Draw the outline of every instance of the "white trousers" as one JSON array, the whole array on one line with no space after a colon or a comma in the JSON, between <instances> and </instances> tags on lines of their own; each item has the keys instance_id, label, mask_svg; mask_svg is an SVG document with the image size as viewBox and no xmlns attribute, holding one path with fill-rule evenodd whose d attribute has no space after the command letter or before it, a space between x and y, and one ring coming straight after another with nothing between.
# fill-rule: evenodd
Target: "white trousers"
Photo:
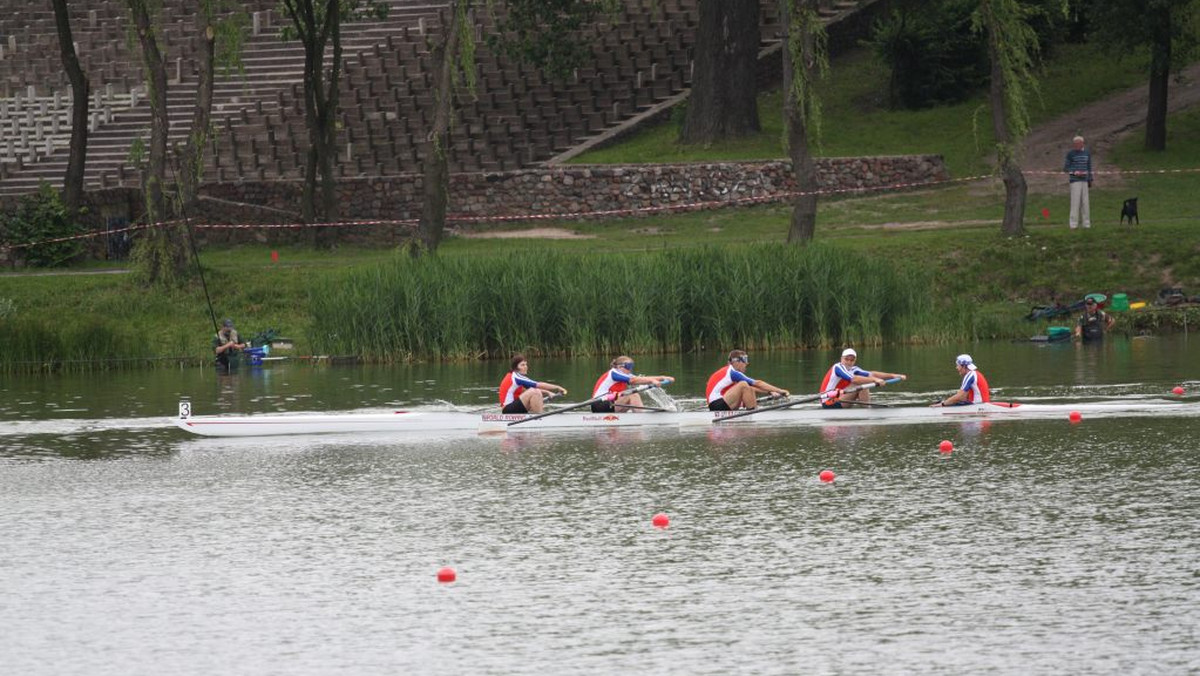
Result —
<instances>
[{"instance_id":1,"label":"white trousers","mask_svg":"<svg viewBox=\"0 0 1200 676\"><path fill-rule=\"evenodd\" d=\"M1069 227L1072 229L1076 228L1081 220L1084 228L1090 228L1089 186L1086 181L1070 182L1070 200Z\"/></svg>"}]
</instances>

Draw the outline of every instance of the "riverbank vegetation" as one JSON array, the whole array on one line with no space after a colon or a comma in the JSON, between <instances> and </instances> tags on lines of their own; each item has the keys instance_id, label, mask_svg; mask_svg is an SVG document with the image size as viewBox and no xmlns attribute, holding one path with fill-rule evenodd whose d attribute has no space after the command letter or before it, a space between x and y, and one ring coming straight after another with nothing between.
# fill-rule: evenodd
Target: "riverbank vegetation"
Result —
<instances>
[{"instance_id":1,"label":"riverbank vegetation","mask_svg":"<svg viewBox=\"0 0 1200 676\"><path fill-rule=\"evenodd\" d=\"M1164 285L1200 295L1200 205L1195 198L1196 158L1200 156L1200 111L1172 115L1167 152L1146 153L1136 132L1113 151L1109 165L1127 172L1118 187L1101 180L1092 195L1093 230L1071 232L1065 227L1066 189L1030 195L1026 238L1001 237L1002 189L986 180L943 188L830 199L820 202L817 246L802 251L783 245L791 208L783 204L628 220L544 223L583 235L577 239L482 239L453 236L432 259L414 263L403 250L346 247L320 252L297 246L249 245L205 248L200 255L216 318L233 317L244 336L273 327L296 343L293 354L353 353L380 360L477 358L516 349L549 352L667 351L737 344L755 348L866 342L955 342L1044 334L1047 323L1069 324L1069 317L1038 323L1023 320L1033 305L1068 304L1091 292L1128 294L1131 301L1152 299ZM151 293L124 274L0 275L0 372L208 362L213 322L199 279L187 288ZM953 149L974 146L943 138L937 117L891 134L915 151L946 151L949 164L970 170L975 160ZM1193 310L1120 315L1118 331L1193 329L1200 323L1200 312ZM1121 200L1139 196L1142 225L1117 226ZM1069 70L1081 88L1095 82L1088 65L1104 61L1083 59ZM104 265L91 263L73 272L104 273ZM869 152L846 139L845 153Z\"/></svg>"}]
</instances>

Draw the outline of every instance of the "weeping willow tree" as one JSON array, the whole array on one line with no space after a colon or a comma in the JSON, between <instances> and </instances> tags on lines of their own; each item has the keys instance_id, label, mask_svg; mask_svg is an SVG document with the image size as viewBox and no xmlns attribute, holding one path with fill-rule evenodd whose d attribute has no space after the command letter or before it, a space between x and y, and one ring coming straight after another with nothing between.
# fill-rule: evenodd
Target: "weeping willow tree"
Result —
<instances>
[{"instance_id":1,"label":"weeping willow tree","mask_svg":"<svg viewBox=\"0 0 1200 676\"><path fill-rule=\"evenodd\" d=\"M781 4L784 19L786 48L783 63L783 81L786 87L784 106L787 145L799 194L794 201L791 222L787 238L788 243L806 243L813 239L815 232L818 187L814 161L810 149L810 142L820 138L821 106L815 91L816 82L828 73L827 37L817 12L817 0L784 0Z\"/></svg>"},{"instance_id":2,"label":"weeping willow tree","mask_svg":"<svg viewBox=\"0 0 1200 676\"><path fill-rule=\"evenodd\" d=\"M455 99L457 95L473 96L476 88L476 33L473 26L476 10L488 9L497 27L486 39L490 47L512 59L534 65L552 77L564 77L584 63L590 54L590 45L578 38L588 21L599 13L616 11L616 0L450 0L442 15L443 28L431 41L433 124L425 140L423 164L423 200L414 255L435 252L443 237L449 201L449 160L447 152L455 110Z\"/></svg>"},{"instance_id":3,"label":"weeping willow tree","mask_svg":"<svg viewBox=\"0 0 1200 676\"><path fill-rule=\"evenodd\" d=\"M163 224L167 216L164 193L169 125L167 106L167 89L168 83L165 57L160 40L159 22L162 0L125 0L131 19L131 29L139 46L145 71L151 115L150 141L147 160L142 176L146 222L152 226L146 229L138 239L131 255L135 274L141 283L168 286L178 285L186 278L188 266L183 226Z\"/></svg>"},{"instance_id":4,"label":"weeping willow tree","mask_svg":"<svg viewBox=\"0 0 1200 676\"><path fill-rule=\"evenodd\" d=\"M1014 236L1024 234L1024 215L1027 197L1027 184L1022 171L1018 150L1021 140L1029 131L1029 100L1038 95L1038 82L1033 71L1039 48L1037 34L1030 24L1030 18L1040 10L1023 4L1018 0L979 0L979 4L971 19L974 31L986 33L990 67L989 104L992 120L992 129L999 170L1005 187L1005 210L1001 229L1005 235ZM1061 11L1066 12L1065 0Z\"/></svg>"},{"instance_id":5,"label":"weeping willow tree","mask_svg":"<svg viewBox=\"0 0 1200 676\"><path fill-rule=\"evenodd\" d=\"M218 64L226 76L232 70L242 70L241 49L244 38L246 16L240 5L232 0L200 0L195 17L196 31L197 96L193 112L192 125L185 144L177 150L180 162L179 182L179 198L184 210L195 201L203 175L205 149L214 132L211 121L215 74Z\"/></svg>"},{"instance_id":6,"label":"weeping willow tree","mask_svg":"<svg viewBox=\"0 0 1200 676\"><path fill-rule=\"evenodd\" d=\"M452 0L443 17L443 30L434 44L431 52L434 112L432 126L425 141L423 165L423 193L422 210L418 228L420 251L430 253L436 250L443 236L448 205L449 181L449 168L447 148L453 111L453 98L455 86L463 82L472 93L476 86L475 43L469 13L473 0Z\"/></svg>"}]
</instances>

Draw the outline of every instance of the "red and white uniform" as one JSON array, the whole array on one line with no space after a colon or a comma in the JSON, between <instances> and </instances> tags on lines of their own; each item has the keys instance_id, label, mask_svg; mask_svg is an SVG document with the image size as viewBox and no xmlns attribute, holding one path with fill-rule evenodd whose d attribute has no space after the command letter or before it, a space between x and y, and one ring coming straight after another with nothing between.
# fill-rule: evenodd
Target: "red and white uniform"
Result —
<instances>
[{"instance_id":1,"label":"red and white uniform","mask_svg":"<svg viewBox=\"0 0 1200 676\"><path fill-rule=\"evenodd\" d=\"M824 393L833 389L841 390L852 384L854 376L871 377L871 373L857 366L848 368L839 362L834 364L824 378L819 389L819 393Z\"/></svg>"},{"instance_id":2,"label":"red and white uniform","mask_svg":"<svg viewBox=\"0 0 1200 676\"><path fill-rule=\"evenodd\" d=\"M613 368L600 377L595 385L592 397L596 398L606 394L612 394L614 399L627 389L632 381L633 375L622 373L619 369Z\"/></svg>"},{"instance_id":3,"label":"red and white uniform","mask_svg":"<svg viewBox=\"0 0 1200 676\"><path fill-rule=\"evenodd\" d=\"M526 389L532 389L538 386L537 382L515 371L506 375L500 384L499 393L500 404L502 408L517 400Z\"/></svg>"},{"instance_id":4,"label":"red and white uniform","mask_svg":"<svg viewBox=\"0 0 1200 676\"><path fill-rule=\"evenodd\" d=\"M990 391L987 381L982 372L972 368L964 377L960 389L967 393L967 403L985 403L990 401Z\"/></svg>"},{"instance_id":5,"label":"red and white uniform","mask_svg":"<svg viewBox=\"0 0 1200 676\"><path fill-rule=\"evenodd\" d=\"M706 398L709 403L722 399L726 391L738 382L745 382L752 386L756 384L755 380L735 369L730 365L719 370L712 374L708 380L706 390Z\"/></svg>"}]
</instances>

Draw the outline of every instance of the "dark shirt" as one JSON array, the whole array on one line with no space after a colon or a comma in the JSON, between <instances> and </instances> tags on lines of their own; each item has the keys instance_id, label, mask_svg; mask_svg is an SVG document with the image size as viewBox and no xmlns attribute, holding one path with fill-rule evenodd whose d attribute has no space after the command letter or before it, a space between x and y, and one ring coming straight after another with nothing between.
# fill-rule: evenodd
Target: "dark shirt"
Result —
<instances>
[{"instance_id":1,"label":"dark shirt","mask_svg":"<svg viewBox=\"0 0 1200 676\"><path fill-rule=\"evenodd\" d=\"M1107 315L1102 311L1097 310L1093 313L1086 312L1080 317L1079 322L1081 329L1081 337L1085 341L1099 340L1103 338L1107 323Z\"/></svg>"},{"instance_id":2,"label":"dark shirt","mask_svg":"<svg viewBox=\"0 0 1200 676\"><path fill-rule=\"evenodd\" d=\"M1063 171L1069 175L1069 181L1073 183L1083 181L1093 181L1092 162L1090 153L1087 149L1079 150L1071 149L1066 155Z\"/></svg>"}]
</instances>

